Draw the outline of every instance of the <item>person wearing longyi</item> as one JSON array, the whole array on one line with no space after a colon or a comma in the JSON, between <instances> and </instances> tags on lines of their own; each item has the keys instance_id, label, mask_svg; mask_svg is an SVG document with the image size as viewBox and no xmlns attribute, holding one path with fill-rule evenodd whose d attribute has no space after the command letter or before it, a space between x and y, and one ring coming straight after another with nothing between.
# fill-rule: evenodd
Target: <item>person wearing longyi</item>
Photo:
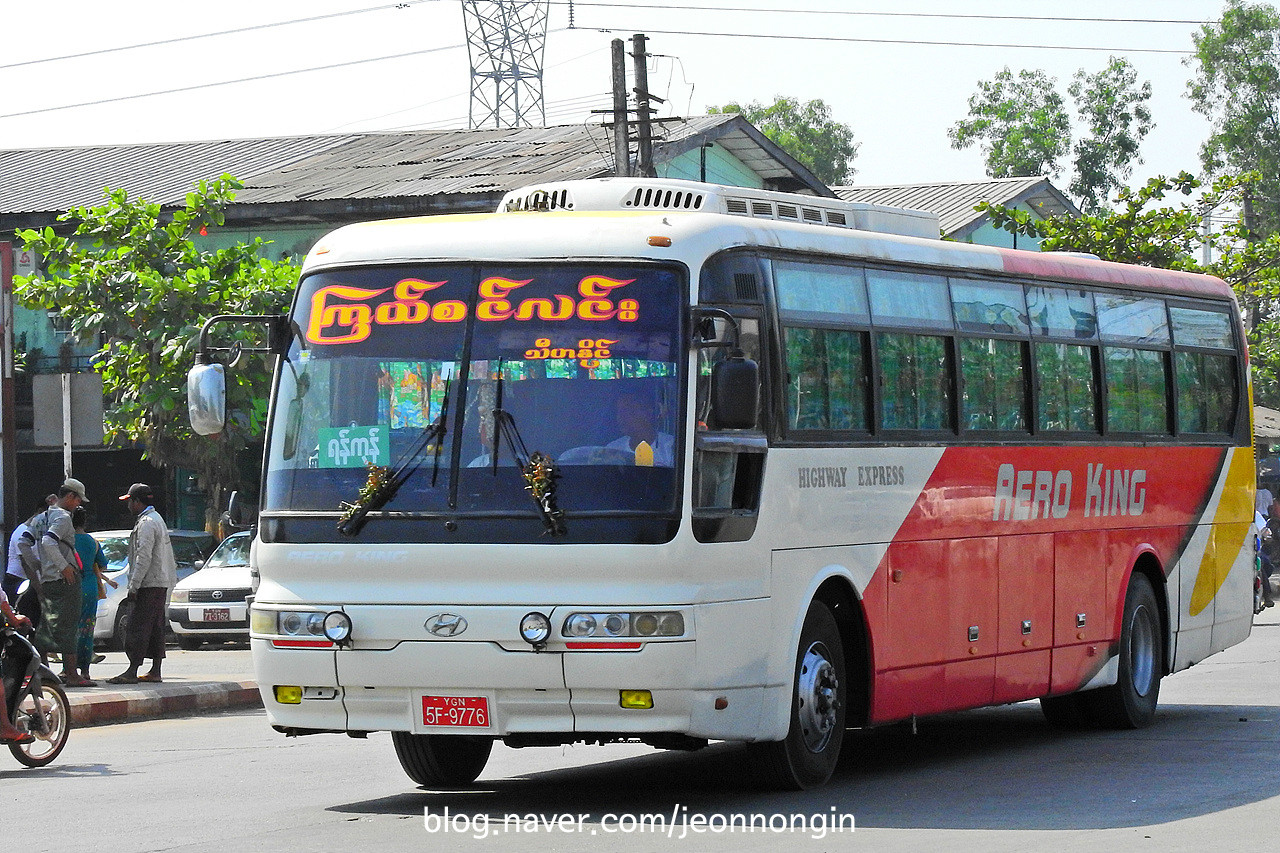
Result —
<instances>
[{"instance_id":1,"label":"person wearing longyi","mask_svg":"<svg viewBox=\"0 0 1280 853\"><path fill-rule=\"evenodd\" d=\"M121 499L137 517L129 542L129 580L126 600L134 607L124 644L129 665L125 672L107 680L114 684L130 684L140 682L160 682L167 622L166 612L169 590L176 584L176 562L166 524L154 507L154 495L150 485L135 482ZM147 674L139 676L138 671L147 657L153 661Z\"/></svg>"}]
</instances>

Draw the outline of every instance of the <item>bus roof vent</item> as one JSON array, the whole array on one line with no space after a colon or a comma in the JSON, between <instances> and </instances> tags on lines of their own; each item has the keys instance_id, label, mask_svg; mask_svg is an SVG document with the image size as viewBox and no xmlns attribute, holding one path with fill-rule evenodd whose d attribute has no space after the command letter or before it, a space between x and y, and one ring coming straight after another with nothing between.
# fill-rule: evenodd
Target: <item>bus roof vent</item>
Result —
<instances>
[{"instance_id":1,"label":"bus roof vent","mask_svg":"<svg viewBox=\"0 0 1280 853\"><path fill-rule=\"evenodd\" d=\"M840 199L660 178L602 178L585 180L569 180L531 186L507 192L498 208L499 212L536 211L659 211L715 213L825 227L845 228L934 239L939 239L939 217L932 212L845 201Z\"/></svg>"}]
</instances>

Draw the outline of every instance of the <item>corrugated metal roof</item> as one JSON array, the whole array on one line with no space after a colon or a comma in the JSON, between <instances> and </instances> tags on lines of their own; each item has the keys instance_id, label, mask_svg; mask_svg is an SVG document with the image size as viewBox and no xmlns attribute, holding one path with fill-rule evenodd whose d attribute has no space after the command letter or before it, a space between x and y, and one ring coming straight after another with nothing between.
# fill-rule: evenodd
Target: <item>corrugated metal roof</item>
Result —
<instances>
[{"instance_id":1,"label":"corrugated metal roof","mask_svg":"<svg viewBox=\"0 0 1280 853\"><path fill-rule=\"evenodd\" d=\"M247 205L349 199L407 198L506 191L532 182L594 177L613 172L611 140L605 127L573 126L431 131L210 141L144 145L0 150L0 215L50 213L101 202L103 187L126 188L134 196L167 206L180 204L196 181L230 173L245 183L236 200ZM767 178L787 177L825 188L781 151L736 115L708 115L659 125L654 157L673 157L712 138Z\"/></svg>"},{"instance_id":2,"label":"corrugated metal roof","mask_svg":"<svg viewBox=\"0 0 1280 853\"><path fill-rule=\"evenodd\" d=\"M986 217L973 209L981 200L1003 205L1026 204L1045 217L1066 214L1079 214L1078 209L1044 177L1018 177L964 182L947 182L926 184L834 187L836 195L845 200L924 210L937 213L943 233L952 236L963 233L979 225Z\"/></svg>"}]
</instances>

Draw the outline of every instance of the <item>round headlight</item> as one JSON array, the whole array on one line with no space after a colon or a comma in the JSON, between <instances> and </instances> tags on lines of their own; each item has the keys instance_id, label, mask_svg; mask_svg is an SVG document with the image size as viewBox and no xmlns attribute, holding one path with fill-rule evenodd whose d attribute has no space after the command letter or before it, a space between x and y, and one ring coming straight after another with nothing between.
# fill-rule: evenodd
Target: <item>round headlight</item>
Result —
<instances>
[{"instance_id":1,"label":"round headlight","mask_svg":"<svg viewBox=\"0 0 1280 853\"><path fill-rule=\"evenodd\" d=\"M610 614L605 617L603 624L604 631L610 636L616 636L625 635L629 626L628 621L623 614Z\"/></svg>"},{"instance_id":2,"label":"round headlight","mask_svg":"<svg viewBox=\"0 0 1280 853\"><path fill-rule=\"evenodd\" d=\"M520 624L520 634L525 641L535 646L544 645L550 635L551 625L548 617L540 612L531 612L523 617Z\"/></svg>"},{"instance_id":3,"label":"round headlight","mask_svg":"<svg viewBox=\"0 0 1280 853\"><path fill-rule=\"evenodd\" d=\"M634 618L634 628L636 633L642 636L652 636L657 632L658 626L658 619L655 614L638 614Z\"/></svg>"},{"instance_id":4,"label":"round headlight","mask_svg":"<svg viewBox=\"0 0 1280 853\"><path fill-rule=\"evenodd\" d=\"M280 622L281 633L288 635L295 635L300 633L303 626L303 614L292 612L287 612L282 615Z\"/></svg>"},{"instance_id":5,"label":"round headlight","mask_svg":"<svg viewBox=\"0 0 1280 853\"><path fill-rule=\"evenodd\" d=\"M307 616L307 632L314 636L318 636L325 635L325 631L327 619L326 614L316 613L312 613Z\"/></svg>"},{"instance_id":6,"label":"round headlight","mask_svg":"<svg viewBox=\"0 0 1280 853\"><path fill-rule=\"evenodd\" d=\"M596 628L596 621L591 614L579 613L569 616L565 623L564 630L565 635L575 637L587 637L592 635Z\"/></svg>"},{"instance_id":7,"label":"round headlight","mask_svg":"<svg viewBox=\"0 0 1280 853\"><path fill-rule=\"evenodd\" d=\"M334 643L341 645L348 641L350 637L352 626L349 616L341 611L332 611L323 617L323 635Z\"/></svg>"}]
</instances>

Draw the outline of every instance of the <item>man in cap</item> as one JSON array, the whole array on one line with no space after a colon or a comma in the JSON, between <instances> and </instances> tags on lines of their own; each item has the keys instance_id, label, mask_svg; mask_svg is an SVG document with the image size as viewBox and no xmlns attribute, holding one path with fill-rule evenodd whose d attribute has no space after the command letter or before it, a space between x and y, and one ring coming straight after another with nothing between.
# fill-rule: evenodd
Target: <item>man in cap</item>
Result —
<instances>
[{"instance_id":1,"label":"man in cap","mask_svg":"<svg viewBox=\"0 0 1280 853\"><path fill-rule=\"evenodd\" d=\"M58 489L56 502L43 512L33 516L27 525L35 541L35 551L39 562L41 621L34 643L42 654L60 653L63 664L62 678L68 687L88 687L96 684L79 673L77 665L78 630L81 607L81 571L74 545L75 530L69 513L87 501L83 482L68 477Z\"/></svg>"},{"instance_id":2,"label":"man in cap","mask_svg":"<svg viewBox=\"0 0 1280 853\"><path fill-rule=\"evenodd\" d=\"M133 609L123 646L130 664L125 672L107 680L111 683L161 682L161 662L165 655L164 643L167 624L167 604L169 590L176 584L176 562L166 524L153 505L154 499L153 491L148 484L135 483L120 498L137 517L129 542L129 574L127 598ZM152 667L147 674L139 676L138 671L146 658L152 658Z\"/></svg>"}]
</instances>

